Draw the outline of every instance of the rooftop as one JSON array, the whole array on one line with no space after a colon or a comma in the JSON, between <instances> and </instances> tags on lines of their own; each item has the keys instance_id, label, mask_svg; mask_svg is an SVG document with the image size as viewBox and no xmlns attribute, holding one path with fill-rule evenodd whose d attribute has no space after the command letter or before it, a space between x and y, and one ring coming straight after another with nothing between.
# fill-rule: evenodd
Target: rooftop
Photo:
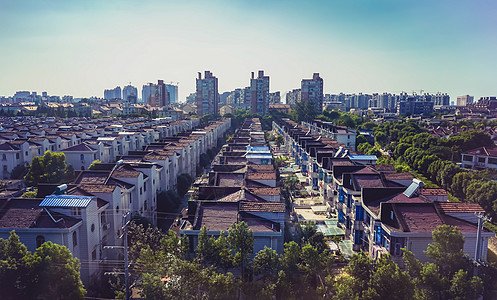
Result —
<instances>
[{"instance_id":1,"label":"rooftop","mask_svg":"<svg viewBox=\"0 0 497 300\"><path fill-rule=\"evenodd\" d=\"M38 205L41 207L87 207L91 201L93 197L86 196L64 195L50 195L45 197L43 201Z\"/></svg>"}]
</instances>

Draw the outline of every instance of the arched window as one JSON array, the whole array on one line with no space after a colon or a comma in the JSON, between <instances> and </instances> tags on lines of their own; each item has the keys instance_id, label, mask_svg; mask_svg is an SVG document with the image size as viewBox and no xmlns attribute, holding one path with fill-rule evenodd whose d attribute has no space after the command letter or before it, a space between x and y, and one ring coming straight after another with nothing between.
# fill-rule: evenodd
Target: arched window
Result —
<instances>
[{"instance_id":1,"label":"arched window","mask_svg":"<svg viewBox=\"0 0 497 300\"><path fill-rule=\"evenodd\" d=\"M76 247L78 243L77 242L77 233L75 230L72 235L73 241L73 247Z\"/></svg>"},{"instance_id":2,"label":"arched window","mask_svg":"<svg viewBox=\"0 0 497 300\"><path fill-rule=\"evenodd\" d=\"M40 235L36 237L36 244L37 246L35 247L39 248L45 241L45 239L43 235Z\"/></svg>"}]
</instances>

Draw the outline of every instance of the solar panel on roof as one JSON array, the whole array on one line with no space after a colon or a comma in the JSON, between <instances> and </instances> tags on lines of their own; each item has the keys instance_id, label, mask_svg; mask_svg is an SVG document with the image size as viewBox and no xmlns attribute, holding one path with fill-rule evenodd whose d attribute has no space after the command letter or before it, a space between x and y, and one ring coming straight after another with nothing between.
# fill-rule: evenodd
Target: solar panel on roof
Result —
<instances>
[{"instance_id":1,"label":"solar panel on roof","mask_svg":"<svg viewBox=\"0 0 497 300\"><path fill-rule=\"evenodd\" d=\"M66 195L47 195L44 199L38 206L45 207L87 207L90 202L92 198L88 196Z\"/></svg>"},{"instance_id":2,"label":"solar panel on roof","mask_svg":"<svg viewBox=\"0 0 497 300\"><path fill-rule=\"evenodd\" d=\"M408 188L403 192L404 195L410 198L411 198L416 191L419 187L419 184L415 182L412 182Z\"/></svg>"}]
</instances>

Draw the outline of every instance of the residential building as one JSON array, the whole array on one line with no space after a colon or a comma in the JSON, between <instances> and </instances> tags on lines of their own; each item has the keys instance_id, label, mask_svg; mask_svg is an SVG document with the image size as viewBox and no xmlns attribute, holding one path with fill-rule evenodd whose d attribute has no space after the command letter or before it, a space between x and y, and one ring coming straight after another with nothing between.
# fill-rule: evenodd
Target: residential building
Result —
<instances>
[{"instance_id":1,"label":"residential building","mask_svg":"<svg viewBox=\"0 0 497 300\"><path fill-rule=\"evenodd\" d=\"M435 106L446 106L450 105L450 97L448 94L444 93L438 93L434 95L432 95L432 102L433 102Z\"/></svg>"},{"instance_id":2,"label":"residential building","mask_svg":"<svg viewBox=\"0 0 497 300\"><path fill-rule=\"evenodd\" d=\"M302 100L309 100L312 105L317 109L317 114L321 114L323 110L323 79L319 75L319 73L314 73L312 79L303 79L301 82L301 96Z\"/></svg>"},{"instance_id":3,"label":"residential building","mask_svg":"<svg viewBox=\"0 0 497 300\"><path fill-rule=\"evenodd\" d=\"M281 102L280 90L276 92L272 93L269 93L269 105L276 104L280 104Z\"/></svg>"},{"instance_id":4,"label":"residential building","mask_svg":"<svg viewBox=\"0 0 497 300\"><path fill-rule=\"evenodd\" d=\"M178 103L178 85L174 85L173 83L169 83L171 84L166 84L166 88L169 94L170 99L170 103Z\"/></svg>"},{"instance_id":5,"label":"residential building","mask_svg":"<svg viewBox=\"0 0 497 300\"><path fill-rule=\"evenodd\" d=\"M138 98L138 93L137 88L131 85L128 85L123 88L123 100L128 102L131 103L135 103L136 105Z\"/></svg>"},{"instance_id":6,"label":"residential building","mask_svg":"<svg viewBox=\"0 0 497 300\"><path fill-rule=\"evenodd\" d=\"M219 236L222 232L226 232L232 224L245 221L254 234L254 244L253 255L268 246L279 253L283 253L285 223L285 204L281 202L279 194L279 187L276 187L276 173L274 167L271 163L272 155L265 143L259 119L247 119L228 144L224 146L213 162L212 170L209 174L208 184L199 186L188 206L188 212L186 217L182 219L179 229L180 234L189 238L190 242L190 250L193 251L198 243L198 236L203 226L207 229L209 235Z\"/></svg>"},{"instance_id":7,"label":"residential building","mask_svg":"<svg viewBox=\"0 0 497 300\"><path fill-rule=\"evenodd\" d=\"M431 101L416 101L415 97L410 97L405 101L401 101L398 103L397 110L397 114L400 115L427 115L433 113L433 109L434 103Z\"/></svg>"},{"instance_id":8,"label":"residential building","mask_svg":"<svg viewBox=\"0 0 497 300\"><path fill-rule=\"evenodd\" d=\"M457 101L456 105L459 106L465 106L469 104L472 104L474 99L474 96L466 95L462 95L464 96L459 96L457 97Z\"/></svg>"},{"instance_id":9,"label":"residential building","mask_svg":"<svg viewBox=\"0 0 497 300\"><path fill-rule=\"evenodd\" d=\"M120 86L115 87L117 88L112 89L108 89L104 90L104 99L108 100L115 99L121 99L122 95Z\"/></svg>"},{"instance_id":10,"label":"residential building","mask_svg":"<svg viewBox=\"0 0 497 300\"><path fill-rule=\"evenodd\" d=\"M51 195L42 199L7 199L0 215L0 238L7 238L11 230L15 230L21 242L25 244L28 250L33 252L47 240L57 244L65 246L71 251L72 255L81 261L81 279L85 285L89 284L92 277L97 275L101 271L100 263L103 258L102 251L106 242L102 234L103 228L101 223L102 217L109 205L106 201L96 197L73 195Z\"/></svg>"},{"instance_id":11,"label":"residential building","mask_svg":"<svg viewBox=\"0 0 497 300\"><path fill-rule=\"evenodd\" d=\"M251 101L251 112L256 113L262 115L267 115L269 112L269 76L265 76L263 69L258 72L258 77L254 79L254 72L252 72L251 77L250 83Z\"/></svg>"},{"instance_id":12,"label":"residential building","mask_svg":"<svg viewBox=\"0 0 497 300\"><path fill-rule=\"evenodd\" d=\"M219 101L218 82L218 78L214 76L210 71L205 71L205 75L203 80L200 71L196 80L196 91L197 113L200 117L208 114L213 115L219 114L219 107L218 109Z\"/></svg>"},{"instance_id":13,"label":"residential building","mask_svg":"<svg viewBox=\"0 0 497 300\"><path fill-rule=\"evenodd\" d=\"M220 115L223 116L227 114L233 114L234 112L234 107L228 104L223 106L220 109Z\"/></svg>"},{"instance_id":14,"label":"residential building","mask_svg":"<svg viewBox=\"0 0 497 300\"><path fill-rule=\"evenodd\" d=\"M497 169L497 147L488 147L484 146L478 148L467 151L462 153L462 157L461 162L463 168L475 169L480 170L488 168L492 168Z\"/></svg>"},{"instance_id":15,"label":"residential building","mask_svg":"<svg viewBox=\"0 0 497 300\"><path fill-rule=\"evenodd\" d=\"M286 93L286 104L288 104L292 106L290 107L294 107L298 101L299 102L301 99L301 89L295 89Z\"/></svg>"}]
</instances>

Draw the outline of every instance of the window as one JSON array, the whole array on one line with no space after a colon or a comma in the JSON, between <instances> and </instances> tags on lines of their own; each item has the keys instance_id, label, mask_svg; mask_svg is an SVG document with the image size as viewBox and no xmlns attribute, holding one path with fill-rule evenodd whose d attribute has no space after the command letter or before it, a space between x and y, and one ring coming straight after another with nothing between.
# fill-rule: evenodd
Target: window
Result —
<instances>
[{"instance_id":1,"label":"window","mask_svg":"<svg viewBox=\"0 0 497 300\"><path fill-rule=\"evenodd\" d=\"M144 192L146 192L146 183L143 188L144 188Z\"/></svg>"},{"instance_id":2,"label":"window","mask_svg":"<svg viewBox=\"0 0 497 300\"><path fill-rule=\"evenodd\" d=\"M489 157L488 160L488 164L492 164L497 165L497 158L493 158Z\"/></svg>"},{"instance_id":3,"label":"window","mask_svg":"<svg viewBox=\"0 0 497 300\"><path fill-rule=\"evenodd\" d=\"M81 154L80 156L80 160L83 161L84 161L84 154Z\"/></svg>"},{"instance_id":4,"label":"window","mask_svg":"<svg viewBox=\"0 0 497 300\"><path fill-rule=\"evenodd\" d=\"M141 196L142 194L142 192L143 190L141 186L139 190L140 194Z\"/></svg>"},{"instance_id":5,"label":"window","mask_svg":"<svg viewBox=\"0 0 497 300\"><path fill-rule=\"evenodd\" d=\"M92 253L92 260L96 260L96 250L93 250Z\"/></svg>"},{"instance_id":6,"label":"window","mask_svg":"<svg viewBox=\"0 0 497 300\"><path fill-rule=\"evenodd\" d=\"M91 232L94 232L95 228L95 226L93 223L91 226Z\"/></svg>"},{"instance_id":7,"label":"window","mask_svg":"<svg viewBox=\"0 0 497 300\"><path fill-rule=\"evenodd\" d=\"M6 172L7 172L7 165L4 165L3 167L3 171Z\"/></svg>"},{"instance_id":8,"label":"window","mask_svg":"<svg viewBox=\"0 0 497 300\"><path fill-rule=\"evenodd\" d=\"M6 160L7 158L6 159L6 154L2 154L2 160Z\"/></svg>"},{"instance_id":9,"label":"window","mask_svg":"<svg viewBox=\"0 0 497 300\"><path fill-rule=\"evenodd\" d=\"M78 243L77 242L77 233L75 230L72 235L73 243L73 247L76 247Z\"/></svg>"},{"instance_id":10,"label":"window","mask_svg":"<svg viewBox=\"0 0 497 300\"><path fill-rule=\"evenodd\" d=\"M36 237L36 247L39 248L45 241L45 239L43 235L40 235Z\"/></svg>"},{"instance_id":11,"label":"window","mask_svg":"<svg viewBox=\"0 0 497 300\"><path fill-rule=\"evenodd\" d=\"M478 157L478 162L481 163L485 163L485 157Z\"/></svg>"},{"instance_id":12,"label":"window","mask_svg":"<svg viewBox=\"0 0 497 300\"><path fill-rule=\"evenodd\" d=\"M473 162L471 161L473 161L473 157L468 155L463 155L463 161Z\"/></svg>"},{"instance_id":13,"label":"window","mask_svg":"<svg viewBox=\"0 0 497 300\"><path fill-rule=\"evenodd\" d=\"M117 206L116 209L116 213L119 213L119 206Z\"/></svg>"},{"instance_id":14,"label":"window","mask_svg":"<svg viewBox=\"0 0 497 300\"><path fill-rule=\"evenodd\" d=\"M16 153L16 159L19 159L20 158L20 154L18 153Z\"/></svg>"}]
</instances>

